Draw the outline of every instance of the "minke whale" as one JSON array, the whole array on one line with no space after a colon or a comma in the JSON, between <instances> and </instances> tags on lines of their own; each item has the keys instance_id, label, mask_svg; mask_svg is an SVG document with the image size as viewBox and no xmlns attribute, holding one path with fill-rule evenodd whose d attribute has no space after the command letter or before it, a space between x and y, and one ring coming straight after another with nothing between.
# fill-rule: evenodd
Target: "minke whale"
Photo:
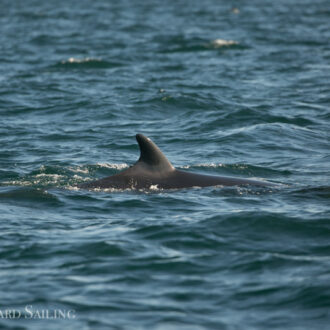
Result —
<instances>
[{"instance_id":1,"label":"minke whale","mask_svg":"<svg viewBox=\"0 0 330 330\"><path fill-rule=\"evenodd\" d=\"M151 139L141 134L137 134L136 137L140 150L140 157L134 165L127 169L117 174L95 181L85 183L78 185L79 188L94 189L134 189L138 190L143 189L174 189L198 187L221 186L245 186L249 185L254 186L272 186L276 184L268 182L240 178L216 176L193 173L176 169L175 168Z\"/></svg>"}]
</instances>

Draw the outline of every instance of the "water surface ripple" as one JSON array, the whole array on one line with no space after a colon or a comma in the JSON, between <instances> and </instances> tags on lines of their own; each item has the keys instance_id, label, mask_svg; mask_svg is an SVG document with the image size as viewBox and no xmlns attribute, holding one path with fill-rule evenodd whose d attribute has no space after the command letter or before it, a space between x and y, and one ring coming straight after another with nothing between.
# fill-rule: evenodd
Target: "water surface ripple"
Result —
<instances>
[{"instance_id":1,"label":"water surface ripple","mask_svg":"<svg viewBox=\"0 0 330 330\"><path fill-rule=\"evenodd\" d=\"M235 5L222 1L89 1L2 0L0 7L0 270L0 328L13 329L199 329L328 329L330 322L330 182L329 178L330 76L330 9L327 0L306 1L236 1ZM139 156L135 133L143 133L155 141L175 166L188 171L268 180L283 184L280 188L220 187L174 191L129 191L113 192L76 190L78 184L117 173L134 163ZM39 314L43 311L74 311L64 318L50 319ZM6 311L21 311L20 318L6 317ZM33 310L33 319L26 311L26 306Z\"/></svg>"}]
</instances>

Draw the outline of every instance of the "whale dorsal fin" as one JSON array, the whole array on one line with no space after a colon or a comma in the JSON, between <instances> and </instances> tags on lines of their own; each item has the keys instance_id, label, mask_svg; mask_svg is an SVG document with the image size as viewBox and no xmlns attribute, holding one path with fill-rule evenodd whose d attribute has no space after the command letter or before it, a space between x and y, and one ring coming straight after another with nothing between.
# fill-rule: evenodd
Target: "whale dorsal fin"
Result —
<instances>
[{"instance_id":1,"label":"whale dorsal fin","mask_svg":"<svg viewBox=\"0 0 330 330\"><path fill-rule=\"evenodd\" d=\"M136 134L136 138L140 148L140 157L137 163L143 163L143 165L147 165L151 170L156 171L170 171L175 169L170 162L153 141L147 137L142 134Z\"/></svg>"}]
</instances>

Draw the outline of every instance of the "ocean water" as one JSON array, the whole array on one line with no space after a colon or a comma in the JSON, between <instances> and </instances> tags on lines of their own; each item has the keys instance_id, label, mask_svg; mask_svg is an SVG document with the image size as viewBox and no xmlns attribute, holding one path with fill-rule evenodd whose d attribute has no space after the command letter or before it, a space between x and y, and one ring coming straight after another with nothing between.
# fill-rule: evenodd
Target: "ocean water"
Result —
<instances>
[{"instance_id":1,"label":"ocean water","mask_svg":"<svg viewBox=\"0 0 330 330\"><path fill-rule=\"evenodd\" d=\"M145 1L81 1L0 0L0 329L329 329L330 319L330 84L330 5L328 0L257 1L219 1L213 0ZM93 191L75 189L77 184L115 174L133 164L140 157L135 137L136 132L151 137L177 168L199 173L260 179L283 184L279 188L217 187L171 191Z\"/></svg>"}]
</instances>

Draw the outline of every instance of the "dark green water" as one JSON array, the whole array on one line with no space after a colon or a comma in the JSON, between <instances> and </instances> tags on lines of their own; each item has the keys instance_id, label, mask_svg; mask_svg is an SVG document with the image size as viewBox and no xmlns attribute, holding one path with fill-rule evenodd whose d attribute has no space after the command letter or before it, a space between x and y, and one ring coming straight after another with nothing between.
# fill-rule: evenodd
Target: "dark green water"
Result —
<instances>
[{"instance_id":1,"label":"dark green water","mask_svg":"<svg viewBox=\"0 0 330 330\"><path fill-rule=\"evenodd\" d=\"M330 154L329 150L330 104L330 5L328 0L306 1L155 1L40 1L0 0L0 329L328 329L330 322ZM277 189L236 187L144 192L125 191L109 193L73 189L76 184L114 174L134 163L138 157L138 148L134 137L137 132L148 135L155 141L177 168L209 174L261 179L285 184Z\"/></svg>"}]
</instances>

